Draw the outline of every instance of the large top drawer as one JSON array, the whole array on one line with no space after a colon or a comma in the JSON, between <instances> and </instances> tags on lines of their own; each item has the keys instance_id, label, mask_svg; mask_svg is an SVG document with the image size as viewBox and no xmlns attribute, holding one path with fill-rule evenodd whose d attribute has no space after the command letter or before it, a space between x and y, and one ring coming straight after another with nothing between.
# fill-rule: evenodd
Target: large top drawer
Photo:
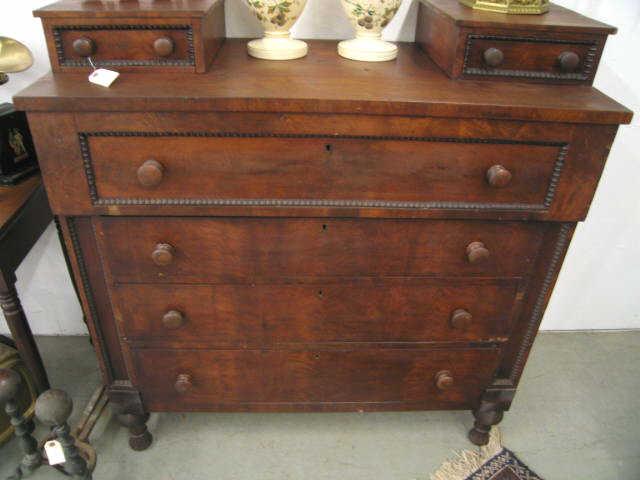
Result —
<instances>
[{"instance_id":1,"label":"large top drawer","mask_svg":"<svg viewBox=\"0 0 640 480\"><path fill-rule=\"evenodd\" d=\"M429 118L332 115L214 114L170 114L116 115L29 114L51 203L57 214L210 215L362 216L441 217L579 220L585 216L616 128L555 124L551 130L546 124L496 121L445 120Z\"/></svg>"},{"instance_id":2,"label":"large top drawer","mask_svg":"<svg viewBox=\"0 0 640 480\"><path fill-rule=\"evenodd\" d=\"M91 181L90 194L95 204L177 205L188 204L303 206L336 206L422 208L480 208L490 206L505 209L544 209L550 207L567 152L565 143L506 140L479 138L336 136L325 134L232 133L199 131L188 133L158 132L101 132L80 134L80 141L85 160L85 173Z\"/></svg>"}]
</instances>

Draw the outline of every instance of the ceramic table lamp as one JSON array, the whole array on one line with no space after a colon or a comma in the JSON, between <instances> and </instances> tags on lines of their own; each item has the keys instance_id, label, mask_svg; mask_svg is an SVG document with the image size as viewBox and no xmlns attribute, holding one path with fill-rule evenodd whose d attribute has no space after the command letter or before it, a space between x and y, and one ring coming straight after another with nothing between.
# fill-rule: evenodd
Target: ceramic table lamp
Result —
<instances>
[{"instance_id":1,"label":"ceramic table lamp","mask_svg":"<svg viewBox=\"0 0 640 480\"><path fill-rule=\"evenodd\" d=\"M304 57L308 51L308 47L305 42L291 38L290 29L304 9L307 0L245 0L249 7L256 15L264 27L265 33L263 38L251 41L248 45L248 51L251 56L258 58L270 60L289 60Z\"/></svg>"},{"instance_id":2,"label":"ceramic table lamp","mask_svg":"<svg viewBox=\"0 0 640 480\"><path fill-rule=\"evenodd\" d=\"M398 48L395 44L382 40L382 31L390 22L397 12L402 0L341 0L345 10L356 30L356 39L339 42L338 51L341 56L354 60L373 62L394 60L398 53Z\"/></svg>"}]
</instances>

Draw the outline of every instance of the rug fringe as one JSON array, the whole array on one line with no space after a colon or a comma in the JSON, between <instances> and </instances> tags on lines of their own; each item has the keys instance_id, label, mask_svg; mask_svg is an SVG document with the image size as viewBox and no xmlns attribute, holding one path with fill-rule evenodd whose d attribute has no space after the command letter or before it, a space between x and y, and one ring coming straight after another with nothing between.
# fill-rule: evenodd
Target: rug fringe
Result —
<instances>
[{"instance_id":1,"label":"rug fringe","mask_svg":"<svg viewBox=\"0 0 640 480\"><path fill-rule=\"evenodd\" d=\"M501 433L497 427L493 427L490 433L489 441L487 445L479 448L477 452L468 450L457 452L455 458L445 461L438 471L430 476L430 480L464 480L485 464L490 459L496 455L503 449L502 444Z\"/></svg>"}]
</instances>

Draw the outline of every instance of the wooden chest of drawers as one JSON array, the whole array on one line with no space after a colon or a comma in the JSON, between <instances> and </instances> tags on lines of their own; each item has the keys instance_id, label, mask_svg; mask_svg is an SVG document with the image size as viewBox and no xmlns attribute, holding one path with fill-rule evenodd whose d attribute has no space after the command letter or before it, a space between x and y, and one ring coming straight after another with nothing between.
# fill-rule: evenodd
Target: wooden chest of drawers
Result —
<instances>
[{"instance_id":1,"label":"wooden chest of drawers","mask_svg":"<svg viewBox=\"0 0 640 480\"><path fill-rule=\"evenodd\" d=\"M110 396L132 433L131 446L142 450L151 440L144 424L146 411L355 411L429 409L472 409L476 414L471 440L485 443L487 431L509 406L577 221L585 217L619 123L629 122L630 112L590 87L557 87L511 83L481 85L449 80L415 45L403 45L397 62L368 66L337 57L334 42L311 42L310 56L292 63L270 63L246 57L244 42L228 40L207 74L188 77L173 74L124 76L109 91L91 88L82 75L60 74L46 77L15 99L28 112L51 204L61 220Z\"/></svg>"}]
</instances>

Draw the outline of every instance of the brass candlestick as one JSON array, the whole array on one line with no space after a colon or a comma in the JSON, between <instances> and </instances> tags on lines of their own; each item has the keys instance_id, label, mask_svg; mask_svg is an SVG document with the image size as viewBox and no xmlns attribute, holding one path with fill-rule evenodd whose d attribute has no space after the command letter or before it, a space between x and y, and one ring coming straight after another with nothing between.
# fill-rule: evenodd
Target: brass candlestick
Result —
<instances>
[{"instance_id":1,"label":"brass candlestick","mask_svg":"<svg viewBox=\"0 0 640 480\"><path fill-rule=\"evenodd\" d=\"M550 5L549 0L458 0L463 4L475 9L500 13L515 14L540 14L548 12Z\"/></svg>"}]
</instances>

